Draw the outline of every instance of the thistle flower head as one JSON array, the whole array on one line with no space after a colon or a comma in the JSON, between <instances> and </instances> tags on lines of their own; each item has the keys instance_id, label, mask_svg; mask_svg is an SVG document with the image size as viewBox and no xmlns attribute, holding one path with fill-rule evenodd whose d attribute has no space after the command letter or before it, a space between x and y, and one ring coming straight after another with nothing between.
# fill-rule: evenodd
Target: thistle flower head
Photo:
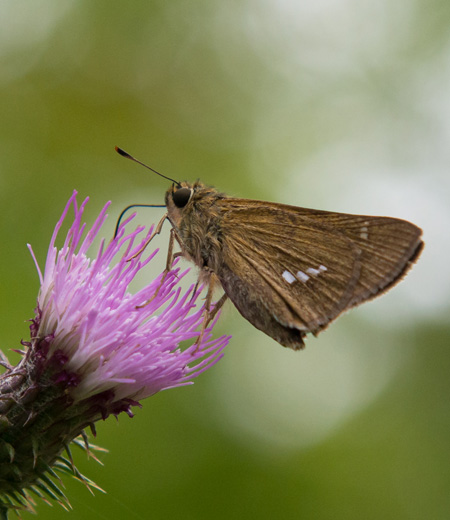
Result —
<instances>
[{"instance_id":1,"label":"thistle flower head","mask_svg":"<svg viewBox=\"0 0 450 520\"><path fill-rule=\"evenodd\" d=\"M28 348L17 368L8 366L0 381L0 411L4 427L0 434L0 461L4 450L15 464L0 464L0 495L14 499L26 489L36 490L36 483L41 483L64 448L89 425L93 427L95 421L124 411L131 415L131 406L161 390L191 383L193 378L217 362L222 356L229 337L212 338L212 326L207 329L201 341L197 341L203 318L203 309L196 306L199 295L193 288L183 293L178 281L186 274L177 269L161 275L135 294L129 292L129 285L154 257L156 251L144 259L141 247L151 232L145 235L143 227L126 233L130 218L120 226L116 237L109 241L102 240L93 259L87 256L106 218L106 205L87 233L82 218L87 199L78 207L75 191L68 202L52 236L44 270L40 270L30 246L38 271L41 284L35 317L30 325L31 339L23 344ZM56 245L57 235L71 208L74 212L74 219L60 250ZM0 514L6 501L0 500ZM190 345L181 349L182 342Z\"/></svg>"}]
</instances>

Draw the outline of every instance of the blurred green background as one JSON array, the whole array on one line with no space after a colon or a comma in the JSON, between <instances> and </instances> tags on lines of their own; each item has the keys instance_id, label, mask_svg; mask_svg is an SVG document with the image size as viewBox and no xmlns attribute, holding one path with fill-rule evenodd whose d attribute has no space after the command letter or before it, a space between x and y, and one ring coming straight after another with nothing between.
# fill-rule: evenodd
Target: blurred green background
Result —
<instances>
[{"instance_id":1,"label":"blurred green background","mask_svg":"<svg viewBox=\"0 0 450 520\"><path fill-rule=\"evenodd\" d=\"M42 518L187 519L233 518L332 519L450 519L450 325L449 321L450 125L450 3L445 0L340 0L154 1L0 0L0 82L1 312L1 348L16 348L29 331L25 320L32 317L39 281L25 243L31 243L42 266L53 227L74 187L91 200L87 218L91 220L108 199L113 202L106 234L111 233L120 209L133 202L161 203L168 183L113 153L116 144L168 175L189 181L198 178L230 194L343 212L388 215L409 219L424 228L426 251L406 280L385 297L343 316L318 338L309 338L305 352L289 352L246 323L228 303L217 332L234 334L224 360L187 388L168 391L147 400L132 420L125 416L98 424L97 443L109 449L101 467L77 453L78 466L108 492L92 497L80 483L65 480L73 512L38 504ZM139 210L138 222L156 222L163 211ZM167 233L155 244L166 250Z\"/></svg>"}]
</instances>

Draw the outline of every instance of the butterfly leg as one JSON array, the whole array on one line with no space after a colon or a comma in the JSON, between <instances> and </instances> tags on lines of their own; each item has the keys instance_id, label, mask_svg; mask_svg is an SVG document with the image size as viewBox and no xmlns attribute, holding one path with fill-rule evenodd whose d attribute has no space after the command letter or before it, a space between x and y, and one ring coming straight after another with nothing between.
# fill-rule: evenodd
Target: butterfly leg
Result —
<instances>
[{"instance_id":1,"label":"butterfly leg","mask_svg":"<svg viewBox=\"0 0 450 520\"><path fill-rule=\"evenodd\" d=\"M163 224L167 217L167 212L158 223L155 229L139 250L132 256L127 259L127 261L130 261L142 253L153 239L156 235L160 234L162 229Z\"/></svg>"},{"instance_id":2,"label":"butterfly leg","mask_svg":"<svg viewBox=\"0 0 450 520\"><path fill-rule=\"evenodd\" d=\"M227 295L225 292L218 301L214 304L214 308L211 310L212 297L214 285L213 280L210 280L210 282L205 302L205 307L202 326L201 330L196 342L197 347L196 351L197 351L202 340L207 327L212 320L213 320L224 304L227 299Z\"/></svg>"},{"instance_id":3,"label":"butterfly leg","mask_svg":"<svg viewBox=\"0 0 450 520\"><path fill-rule=\"evenodd\" d=\"M198 288L199 284L200 284L200 280L198 278L197 280L193 290L190 300L191 303L194 298L195 298Z\"/></svg>"},{"instance_id":4,"label":"butterfly leg","mask_svg":"<svg viewBox=\"0 0 450 520\"><path fill-rule=\"evenodd\" d=\"M173 253L174 246L174 242L177 237L176 232L173 228L170 231L167 259L166 260L166 266L161 279L160 283L152 297L144 303L135 308L140 308L144 307L150 303L158 294L165 280L167 275L171 270L174 259L180 256L182 256L182 252Z\"/></svg>"}]
</instances>

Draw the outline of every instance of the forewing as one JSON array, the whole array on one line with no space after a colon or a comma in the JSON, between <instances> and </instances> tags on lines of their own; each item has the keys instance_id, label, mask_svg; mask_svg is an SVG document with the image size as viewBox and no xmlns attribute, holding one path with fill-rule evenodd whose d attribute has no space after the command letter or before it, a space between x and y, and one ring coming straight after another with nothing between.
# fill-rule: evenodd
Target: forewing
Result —
<instances>
[{"instance_id":1,"label":"forewing","mask_svg":"<svg viewBox=\"0 0 450 520\"><path fill-rule=\"evenodd\" d=\"M228 206L222 217L223 261L231 271L236 274L251 294L252 301L256 300L273 314L274 318L284 326L304 331L316 332L325 326L348 306L359 278L360 268L360 251L347 236L327 226L316 223L304 216L269 206L251 206L240 204L234 207ZM239 298L239 294L228 294L232 300Z\"/></svg>"},{"instance_id":2,"label":"forewing","mask_svg":"<svg viewBox=\"0 0 450 520\"><path fill-rule=\"evenodd\" d=\"M382 293L398 282L416 260L423 248L423 243L421 238L422 229L407 221L389 217L380 217L335 213L288 206L282 206L283 208L292 209L296 214L301 215L313 222L335 229L348 237L361 252L360 261L361 267L358 281L353 291L349 306L353 306Z\"/></svg>"},{"instance_id":3,"label":"forewing","mask_svg":"<svg viewBox=\"0 0 450 520\"><path fill-rule=\"evenodd\" d=\"M312 210L283 205L240 199L222 199L221 204L222 209L223 251L225 263L273 315L278 322L286 326L317 333L345 309L362 302L384 291L399 280L419 254L422 246L420 229L406 221L385 217L359 216Z\"/></svg>"}]
</instances>

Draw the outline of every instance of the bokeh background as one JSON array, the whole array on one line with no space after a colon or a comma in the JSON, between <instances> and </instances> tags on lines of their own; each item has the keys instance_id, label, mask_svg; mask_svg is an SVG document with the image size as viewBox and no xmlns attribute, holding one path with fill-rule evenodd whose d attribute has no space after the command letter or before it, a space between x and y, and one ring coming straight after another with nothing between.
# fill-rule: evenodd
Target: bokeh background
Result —
<instances>
[{"instance_id":1,"label":"bokeh background","mask_svg":"<svg viewBox=\"0 0 450 520\"><path fill-rule=\"evenodd\" d=\"M229 303L216 332L234 334L224 360L188 388L166 391L146 401L133 419L125 417L99 424L97 442L111 451L101 456L104 468L76 453L79 468L108 492L92 497L80 483L65 480L73 512L40 504L38 510L42 518L187 519L270 518L293 519L448 519L450 515L450 325L449 321L450 135L450 3L446 0L306 0L158 1L0 0L0 206L1 348L16 348L28 332L26 320L32 317L39 281L25 243L30 242L42 264L53 228L73 188L91 199L87 219L91 220L108 199L113 202L106 234L111 233L121 208L133 202L162 203L168 183L113 153L117 144L167 175L188 180L199 178L232 195L352 213L391 215L411 220L424 228L426 248L419 262L404 282L384 297L342 317L318 338L310 338L303 353L287 351L245 322ZM139 210L138 222L151 223L161 218L162 210ZM165 254L160 252L160 263L149 270L149 278L162 267ZM164 251L167 246L167 233L154 242Z\"/></svg>"}]
</instances>

